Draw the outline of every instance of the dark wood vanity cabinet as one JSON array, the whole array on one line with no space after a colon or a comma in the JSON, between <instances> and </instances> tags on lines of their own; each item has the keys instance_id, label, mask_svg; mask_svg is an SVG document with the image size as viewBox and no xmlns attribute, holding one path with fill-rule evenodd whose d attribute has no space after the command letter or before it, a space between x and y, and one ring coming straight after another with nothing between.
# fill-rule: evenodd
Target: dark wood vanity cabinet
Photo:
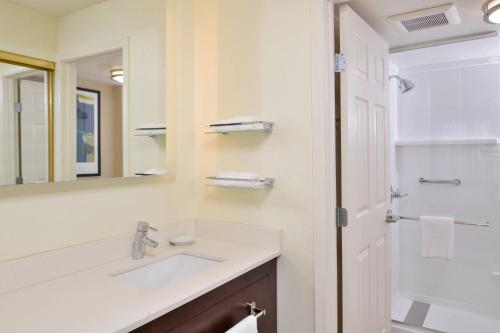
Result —
<instances>
[{"instance_id":1,"label":"dark wood vanity cabinet","mask_svg":"<svg viewBox=\"0 0 500 333\"><path fill-rule=\"evenodd\" d=\"M250 307L246 303L255 302L257 307L266 310L267 314L258 318L258 333L277 333L277 327L276 260L275 259L233 280L171 312L133 331L139 333L224 333L250 314Z\"/></svg>"}]
</instances>

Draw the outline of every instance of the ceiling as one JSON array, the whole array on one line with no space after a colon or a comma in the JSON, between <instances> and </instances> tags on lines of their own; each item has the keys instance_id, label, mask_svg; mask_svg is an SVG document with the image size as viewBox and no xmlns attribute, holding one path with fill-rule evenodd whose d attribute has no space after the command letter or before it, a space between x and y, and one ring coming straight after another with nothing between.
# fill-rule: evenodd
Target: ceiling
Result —
<instances>
[{"instance_id":1,"label":"ceiling","mask_svg":"<svg viewBox=\"0 0 500 333\"><path fill-rule=\"evenodd\" d=\"M83 9L99 3L105 2L107 0L9 0L11 2L30 7L44 12L56 16L61 16Z\"/></svg>"},{"instance_id":2,"label":"ceiling","mask_svg":"<svg viewBox=\"0 0 500 333\"><path fill-rule=\"evenodd\" d=\"M87 80L96 81L103 83L111 84L119 86L119 84L114 81L110 78L110 73L111 69L116 68L121 68L123 65L123 57L121 52L107 55L104 55L90 59L81 61L76 64L77 74L77 79L83 79Z\"/></svg>"},{"instance_id":3,"label":"ceiling","mask_svg":"<svg viewBox=\"0 0 500 333\"><path fill-rule=\"evenodd\" d=\"M499 26L488 24L483 21L483 14L482 7L486 0L398 0L352 0L347 3L373 28L388 42L391 48L406 46L438 40L492 31L498 31ZM451 3L453 2L456 4L462 23L455 25L409 33L402 33L389 22L388 17L399 14Z\"/></svg>"}]
</instances>

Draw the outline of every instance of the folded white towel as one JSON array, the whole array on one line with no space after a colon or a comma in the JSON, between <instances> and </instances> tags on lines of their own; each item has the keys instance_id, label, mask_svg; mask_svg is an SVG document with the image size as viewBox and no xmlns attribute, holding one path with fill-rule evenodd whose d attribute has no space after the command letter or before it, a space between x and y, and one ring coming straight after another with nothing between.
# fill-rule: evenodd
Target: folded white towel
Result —
<instances>
[{"instance_id":1,"label":"folded white towel","mask_svg":"<svg viewBox=\"0 0 500 333\"><path fill-rule=\"evenodd\" d=\"M214 180L213 184L220 187L240 188L251 189L260 189L265 187L265 184L257 180L252 181L224 180Z\"/></svg>"},{"instance_id":2,"label":"folded white towel","mask_svg":"<svg viewBox=\"0 0 500 333\"><path fill-rule=\"evenodd\" d=\"M258 333L257 324L257 318L251 315L245 318L245 319L229 330L225 332L227 333Z\"/></svg>"},{"instance_id":3,"label":"folded white towel","mask_svg":"<svg viewBox=\"0 0 500 333\"><path fill-rule=\"evenodd\" d=\"M137 128L138 130L145 129L164 129L166 128L166 124L164 123L145 123Z\"/></svg>"},{"instance_id":4,"label":"folded white towel","mask_svg":"<svg viewBox=\"0 0 500 333\"><path fill-rule=\"evenodd\" d=\"M165 175L166 173L166 169L149 169L145 171L142 173L145 175Z\"/></svg>"},{"instance_id":5,"label":"folded white towel","mask_svg":"<svg viewBox=\"0 0 500 333\"><path fill-rule=\"evenodd\" d=\"M258 180L258 177L256 173L243 172L225 171L221 171L223 172L219 172L216 174L216 178L234 179L247 180Z\"/></svg>"},{"instance_id":6,"label":"folded white towel","mask_svg":"<svg viewBox=\"0 0 500 333\"><path fill-rule=\"evenodd\" d=\"M455 232L454 219L447 217L439 217L423 216L420 218L422 226L422 256L428 258L437 258L450 260L454 258L455 254Z\"/></svg>"},{"instance_id":7,"label":"folded white towel","mask_svg":"<svg viewBox=\"0 0 500 333\"><path fill-rule=\"evenodd\" d=\"M210 128L211 132L222 133L234 132L251 131L263 130L265 129L265 125L261 123L245 123L242 125L220 125Z\"/></svg>"},{"instance_id":8,"label":"folded white towel","mask_svg":"<svg viewBox=\"0 0 500 333\"><path fill-rule=\"evenodd\" d=\"M244 123L248 123L257 121L255 117L237 117L235 118L225 119L214 122L213 125L233 124Z\"/></svg>"}]
</instances>

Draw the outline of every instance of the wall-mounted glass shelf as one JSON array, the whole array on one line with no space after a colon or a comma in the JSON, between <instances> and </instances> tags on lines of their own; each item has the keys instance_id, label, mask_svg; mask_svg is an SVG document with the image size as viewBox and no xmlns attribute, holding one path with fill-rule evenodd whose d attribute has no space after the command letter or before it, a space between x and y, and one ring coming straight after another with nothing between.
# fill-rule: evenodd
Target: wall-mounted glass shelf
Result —
<instances>
[{"instance_id":1,"label":"wall-mounted glass shelf","mask_svg":"<svg viewBox=\"0 0 500 333\"><path fill-rule=\"evenodd\" d=\"M136 129L134 133L134 136L146 136L151 137L155 136L166 135L166 128L162 129Z\"/></svg>"},{"instance_id":2,"label":"wall-mounted glass shelf","mask_svg":"<svg viewBox=\"0 0 500 333\"><path fill-rule=\"evenodd\" d=\"M396 140L395 143L396 146L421 146L454 145L495 145L499 144L499 138L485 138L483 139L441 139L419 140Z\"/></svg>"},{"instance_id":3,"label":"wall-mounted glass shelf","mask_svg":"<svg viewBox=\"0 0 500 333\"><path fill-rule=\"evenodd\" d=\"M206 134L227 134L237 132L264 132L268 133L272 132L273 124L272 122L260 121L248 121L250 122L224 123L211 124L207 126Z\"/></svg>"},{"instance_id":4,"label":"wall-mounted glass shelf","mask_svg":"<svg viewBox=\"0 0 500 333\"><path fill-rule=\"evenodd\" d=\"M134 132L134 136L146 136L151 137L163 135L167 135L166 134L167 127L165 123L146 123L139 126L141 127L136 128Z\"/></svg>"},{"instance_id":5,"label":"wall-mounted glass shelf","mask_svg":"<svg viewBox=\"0 0 500 333\"><path fill-rule=\"evenodd\" d=\"M142 172L138 172L134 174L137 176L158 176L165 175L166 173L166 169L149 169Z\"/></svg>"},{"instance_id":6,"label":"wall-mounted glass shelf","mask_svg":"<svg viewBox=\"0 0 500 333\"><path fill-rule=\"evenodd\" d=\"M207 177L207 180L209 180L209 184L206 186L215 187L239 188L252 189L261 189L272 188L274 184L274 178L250 179L227 178L217 177L213 177Z\"/></svg>"}]
</instances>

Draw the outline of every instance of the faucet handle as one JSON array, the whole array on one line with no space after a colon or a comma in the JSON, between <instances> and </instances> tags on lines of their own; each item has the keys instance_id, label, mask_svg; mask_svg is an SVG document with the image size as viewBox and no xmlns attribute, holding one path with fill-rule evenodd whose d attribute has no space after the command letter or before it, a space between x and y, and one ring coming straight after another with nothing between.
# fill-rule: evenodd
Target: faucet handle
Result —
<instances>
[{"instance_id":1,"label":"faucet handle","mask_svg":"<svg viewBox=\"0 0 500 333\"><path fill-rule=\"evenodd\" d=\"M137 227L137 231L140 232L147 232L149 230L157 231L159 230L155 228L151 226L150 226L148 222L140 221L142 222L138 222Z\"/></svg>"}]
</instances>

